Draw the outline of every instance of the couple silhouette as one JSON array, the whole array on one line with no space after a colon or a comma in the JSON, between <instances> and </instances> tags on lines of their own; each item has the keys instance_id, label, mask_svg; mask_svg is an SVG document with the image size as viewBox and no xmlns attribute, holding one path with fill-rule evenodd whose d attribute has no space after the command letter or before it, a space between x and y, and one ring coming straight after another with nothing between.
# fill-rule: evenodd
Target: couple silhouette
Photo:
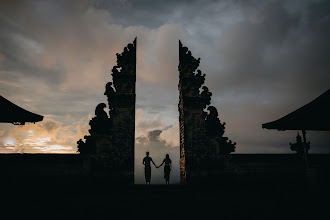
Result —
<instances>
[{"instance_id":1,"label":"couple silhouette","mask_svg":"<svg viewBox=\"0 0 330 220\"><path fill-rule=\"evenodd\" d=\"M168 154L166 154L165 158L162 163L158 166L157 166L149 155L149 152L146 152L146 157L144 157L143 161L143 165L145 165L145 173L146 185L150 185L151 175L151 162L153 163L156 168L158 168L165 164L164 167L164 174L165 184L169 184L170 175L171 167L171 159L170 159Z\"/></svg>"}]
</instances>

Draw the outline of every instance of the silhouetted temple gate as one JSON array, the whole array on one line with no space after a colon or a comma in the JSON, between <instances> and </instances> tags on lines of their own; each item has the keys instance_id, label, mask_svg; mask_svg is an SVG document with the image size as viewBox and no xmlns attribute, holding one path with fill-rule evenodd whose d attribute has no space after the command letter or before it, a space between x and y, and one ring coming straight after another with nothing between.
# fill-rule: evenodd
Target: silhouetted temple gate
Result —
<instances>
[{"instance_id":1,"label":"silhouetted temple gate","mask_svg":"<svg viewBox=\"0 0 330 220\"><path fill-rule=\"evenodd\" d=\"M106 103L99 103L95 110L95 117L90 120L91 129L89 131L90 135L85 136L85 142L80 139L77 143L79 151L82 155L86 155L85 159L88 166L92 166L92 170L98 173L92 175L107 176L114 181L118 180L119 182L134 183L134 152L135 130L135 104L136 96L135 92L136 76L136 37L134 42L127 45L124 49L123 53L117 54L117 65L113 67L112 71L113 85L112 82L106 83L104 95L108 97L109 118L104 110Z\"/></svg>"},{"instance_id":2,"label":"silhouetted temple gate","mask_svg":"<svg viewBox=\"0 0 330 220\"><path fill-rule=\"evenodd\" d=\"M200 58L196 59L192 56L190 51L179 41L179 64L178 68L179 72L179 104L178 104L180 128L180 173L181 183L193 182L203 176L209 176L212 171L224 168L228 155L235 150L236 143L232 143L227 137L223 137L225 127L225 123L221 123L218 117L218 113L216 108L210 104L212 94L206 86L202 86L205 80L205 76L198 68L200 62Z\"/></svg>"},{"instance_id":3,"label":"silhouetted temple gate","mask_svg":"<svg viewBox=\"0 0 330 220\"><path fill-rule=\"evenodd\" d=\"M90 167L94 178L98 176L108 176L113 180L120 179L121 182L133 183L134 179L134 156L135 122L135 102L136 96L135 92L136 74L136 38L133 43L124 48L123 54L117 54L117 65L112 68L113 85L112 82L106 83L105 94L108 98L109 118L104 109L107 104L101 103L96 107L95 116L90 122L91 129L89 131L90 135L85 136L86 141L78 140L78 148L81 155L85 155L85 160L86 167ZM205 76L198 68L200 59L196 59L192 56L190 51L179 42L179 68L180 75L179 88L180 94L179 105L180 137L180 169L181 183L192 182L202 174L207 176L214 171L225 167L226 160L228 160L228 154L234 152L236 143L232 143L227 137L223 137L225 127L225 123L221 123L218 117L217 109L210 104L212 94L204 84Z\"/></svg>"},{"instance_id":4,"label":"silhouetted temple gate","mask_svg":"<svg viewBox=\"0 0 330 220\"><path fill-rule=\"evenodd\" d=\"M179 85L180 97L179 101L180 141L180 161L181 183L194 183L205 180L207 184L216 183L214 189L227 191L228 187L242 192L259 191L269 193L269 189L278 189L272 191L276 193L286 189L290 198L294 191L297 195L308 190L318 190L318 195L329 192L329 185L330 155L309 154L311 166L307 169L302 162L299 154L235 154L230 156L228 155L235 150L235 144L223 136L225 123L220 122L216 108L210 105L212 95L204 85L205 76L198 68L200 60L193 57L187 47L183 47L180 41L179 46L179 66L180 78ZM85 136L86 141L78 140L78 148L81 154L0 154L0 174L2 178L0 182L0 187L11 193L15 192L21 197L24 190L32 190L34 196L35 190L39 190L49 198L54 199L46 193L54 190L71 192L85 192L89 190L92 195L97 188L103 195L105 188L117 191L118 187L109 187L108 183L133 184L134 162L135 104L136 61L136 38L133 43L124 48L124 52L117 55L117 65L112 68L113 83L107 83L105 94L108 98L109 116L104 110L107 104L101 103L96 107L95 116L90 122L90 135ZM230 158L234 169L226 169L229 156ZM10 195L16 201L18 197Z\"/></svg>"}]
</instances>

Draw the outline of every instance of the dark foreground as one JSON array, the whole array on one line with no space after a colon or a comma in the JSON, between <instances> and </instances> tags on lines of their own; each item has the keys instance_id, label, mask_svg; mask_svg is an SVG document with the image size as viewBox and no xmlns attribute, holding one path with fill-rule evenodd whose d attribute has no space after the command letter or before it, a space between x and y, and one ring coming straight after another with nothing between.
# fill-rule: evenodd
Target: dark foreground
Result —
<instances>
[{"instance_id":1,"label":"dark foreground","mask_svg":"<svg viewBox=\"0 0 330 220\"><path fill-rule=\"evenodd\" d=\"M42 176L26 176L22 178L16 178L14 182L6 176L1 179L1 210L0 215L1 219L142 219L277 219L327 219L330 203L329 190L330 182L329 155L321 155L312 157L312 165L307 169L290 155L237 155L233 160L236 164L231 169L223 170L211 178L206 177L199 184L191 185L131 185L125 186L111 185L111 181L99 179L87 182L83 179L76 181L58 181L51 182L49 178L44 182Z\"/></svg>"},{"instance_id":2,"label":"dark foreground","mask_svg":"<svg viewBox=\"0 0 330 220\"><path fill-rule=\"evenodd\" d=\"M30 190L24 187L18 188L13 192L6 192L1 199L1 216L6 217L0 219L138 219L142 218L161 219L263 219L320 219L322 215L328 213L329 201L328 193L320 192L313 193L298 186L295 190L283 190L265 186L261 189L243 187L233 190L229 190L209 188L203 188L175 185L165 186L161 184L149 187L141 186L133 186L126 188L121 188L86 190L78 190L74 188L58 189L50 189L46 191Z\"/></svg>"}]
</instances>

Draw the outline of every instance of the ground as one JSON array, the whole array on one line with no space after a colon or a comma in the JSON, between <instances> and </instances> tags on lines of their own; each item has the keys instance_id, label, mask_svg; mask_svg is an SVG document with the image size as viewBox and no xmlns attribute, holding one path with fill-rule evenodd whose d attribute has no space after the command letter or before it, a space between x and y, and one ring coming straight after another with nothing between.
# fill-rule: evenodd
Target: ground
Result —
<instances>
[{"instance_id":1,"label":"ground","mask_svg":"<svg viewBox=\"0 0 330 220\"><path fill-rule=\"evenodd\" d=\"M274 189L265 187L261 189L251 188L250 190L245 187L225 190L212 187L198 187L178 185L153 185L149 186L139 185L128 186L130 187L108 188L100 188L85 190L72 188L64 190L57 188L39 191L40 190L18 189L12 193L6 192L2 197L2 210L10 214L9 219L18 219L32 217L32 219L112 219L116 216L120 219L138 219L142 218L159 219L279 219L317 219L325 210L328 203L321 203L328 195L319 192L305 191L291 191L278 189Z\"/></svg>"}]
</instances>

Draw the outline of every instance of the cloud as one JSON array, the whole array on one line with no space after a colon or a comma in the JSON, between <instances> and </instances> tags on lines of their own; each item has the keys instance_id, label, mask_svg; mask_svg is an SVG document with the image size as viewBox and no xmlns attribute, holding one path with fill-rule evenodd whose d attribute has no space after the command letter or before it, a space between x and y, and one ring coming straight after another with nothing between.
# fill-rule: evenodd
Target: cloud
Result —
<instances>
[{"instance_id":1,"label":"cloud","mask_svg":"<svg viewBox=\"0 0 330 220\"><path fill-rule=\"evenodd\" d=\"M330 33L326 26L330 26L329 13L319 14L319 10L312 9L320 3L305 5L303 10L300 5L290 5L285 1L273 1L256 8L246 18L223 27L221 33L218 37L217 50L218 54L210 53L213 57L218 59L218 65L214 65L207 59L201 59L201 70L206 72L206 84L213 94L211 103L217 107L220 115L220 119L227 123L225 136L237 142L236 153L257 152L290 152L288 142L295 137L295 132L287 132L269 131L261 129L261 124L277 119L310 102L329 88L330 77L329 73L330 69L328 60L330 44L328 40ZM315 143L323 146L324 151L327 151L325 137L318 139L314 139ZM305 15L314 14L312 19Z\"/></svg>"},{"instance_id":2,"label":"cloud","mask_svg":"<svg viewBox=\"0 0 330 220\"><path fill-rule=\"evenodd\" d=\"M176 147L180 146L180 135L179 126L179 122L177 122L172 126L170 127L165 130L163 130L159 136L159 140L163 141L165 142L167 146Z\"/></svg>"},{"instance_id":3,"label":"cloud","mask_svg":"<svg viewBox=\"0 0 330 220\"><path fill-rule=\"evenodd\" d=\"M147 118L147 115L144 110L140 109L136 109L135 130L135 136L138 137L149 132L149 131L157 129L161 129L166 126L165 125L163 121L161 120L159 115L156 115L152 118Z\"/></svg>"},{"instance_id":4,"label":"cloud","mask_svg":"<svg viewBox=\"0 0 330 220\"><path fill-rule=\"evenodd\" d=\"M137 77L139 77L141 82L143 81L155 84L166 84L175 82L177 78L177 65L173 65L178 63L178 54L172 52L177 50L178 40L182 33L182 24L165 24L156 29L147 30L148 32L139 36L138 44L137 69L138 73Z\"/></svg>"},{"instance_id":5,"label":"cloud","mask_svg":"<svg viewBox=\"0 0 330 220\"><path fill-rule=\"evenodd\" d=\"M58 130L54 129L50 132L39 133L43 138L50 137L58 142L45 141L51 145L71 146L73 150L77 140L88 133L88 115L93 115L96 104L105 102L104 87L111 78L110 71L116 61L115 53L120 53L126 45L138 36L136 136L144 135L151 130L160 129L176 123L178 119L178 38L191 49L194 56L201 57L201 70L206 73L206 84L212 93L212 104L218 108L221 120L227 122L225 135L237 143L237 152L266 152L271 144L274 153L293 138L296 134L262 130L261 124L279 118L312 100L328 89L330 79L328 58L330 49L329 38L329 3L325 1L232 1L168 1L155 4L149 1L3 1L0 10L0 91L3 96L25 109L45 116L45 120L50 119L60 123ZM162 140L176 140L174 127L161 134ZM325 138L315 138L312 142L323 143L318 149L326 149ZM12 129L11 125L1 125L6 135ZM168 141L168 145L173 146L175 142Z\"/></svg>"},{"instance_id":6,"label":"cloud","mask_svg":"<svg viewBox=\"0 0 330 220\"><path fill-rule=\"evenodd\" d=\"M47 118L42 121L35 124L27 123L22 126L7 125L4 127L7 127L2 134L0 138L0 152L9 152L10 149L11 152L24 153L76 153L77 149L76 146L76 142L75 138L77 138L85 128L85 126L79 122L76 123L71 126L64 126L62 122Z\"/></svg>"},{"instance_id":7,"label":"cloud","mask_svg":"<svg viewBox=\"0 0 330 220\"><path fill-rule=\"evenodd\" d=\"M175 46L168 47L169 42L177 38L181 27L177 24L166 24L154 29L138 26L123 27L113 23L111 14L107 11L94 8L86 1L75 4L71 2L36 1L26 4L22 2L23 7L14 5L9 2L3 5L0 26L1 30L0 39L7 43L0 45L1 57L0 83L5 86L1 93L16 104L24 108L45 116L45 120L49 118L62 123L57 133L65 133L69 130L71 138L64 135L63 142L74 148L76 141L72 137L81 138L88 133L88 124L87 115L93 115L97 103L106 102L106 98L103 94L105 85L111 79L110 71L116 60L116 53L120 53L127 44L133 41L134 37L138 35L138 82L140 86L147 87L151 84L171 81L175 76L175 66L168 64L176 60L171 51ZM137 135L150 130L165 127L164 123L160 120L161 116L141 115L137 109ZM31 15L28 20L23 16L28 10ZM151 99L163 100L160 95ZM140 121L139 116L146 117ZM137 103L141 102L138 95ZM18 132L16 128L11 132Z\"/></svg>"},{"instance_id":8,"label":"cloud","mask_svg":"<svg viewBox=\"0 0 330 220\"><path fill-rule=\"evenodd\" d=\"M76 135L73 139L78 141L79 140L81 139L84 140L84 136L89 134L88 130L90 129L89 120L92 119L92 115L90 115L92 114L88 115L88 120L81 120L77 123L75 129L76 127Z\"/></svg>"},{"instance_id":9,"label":"cloud","mask_svg":"<svg viewBox=\"0 0 330 220\"><path fill-rule=\"evenodd\" d=\"M17 84L12 82L8 82L3 80L0 80L0 84L1 84L8 86L15 87L19 87L21 86Z\"/></svg>"}]
</instances>

